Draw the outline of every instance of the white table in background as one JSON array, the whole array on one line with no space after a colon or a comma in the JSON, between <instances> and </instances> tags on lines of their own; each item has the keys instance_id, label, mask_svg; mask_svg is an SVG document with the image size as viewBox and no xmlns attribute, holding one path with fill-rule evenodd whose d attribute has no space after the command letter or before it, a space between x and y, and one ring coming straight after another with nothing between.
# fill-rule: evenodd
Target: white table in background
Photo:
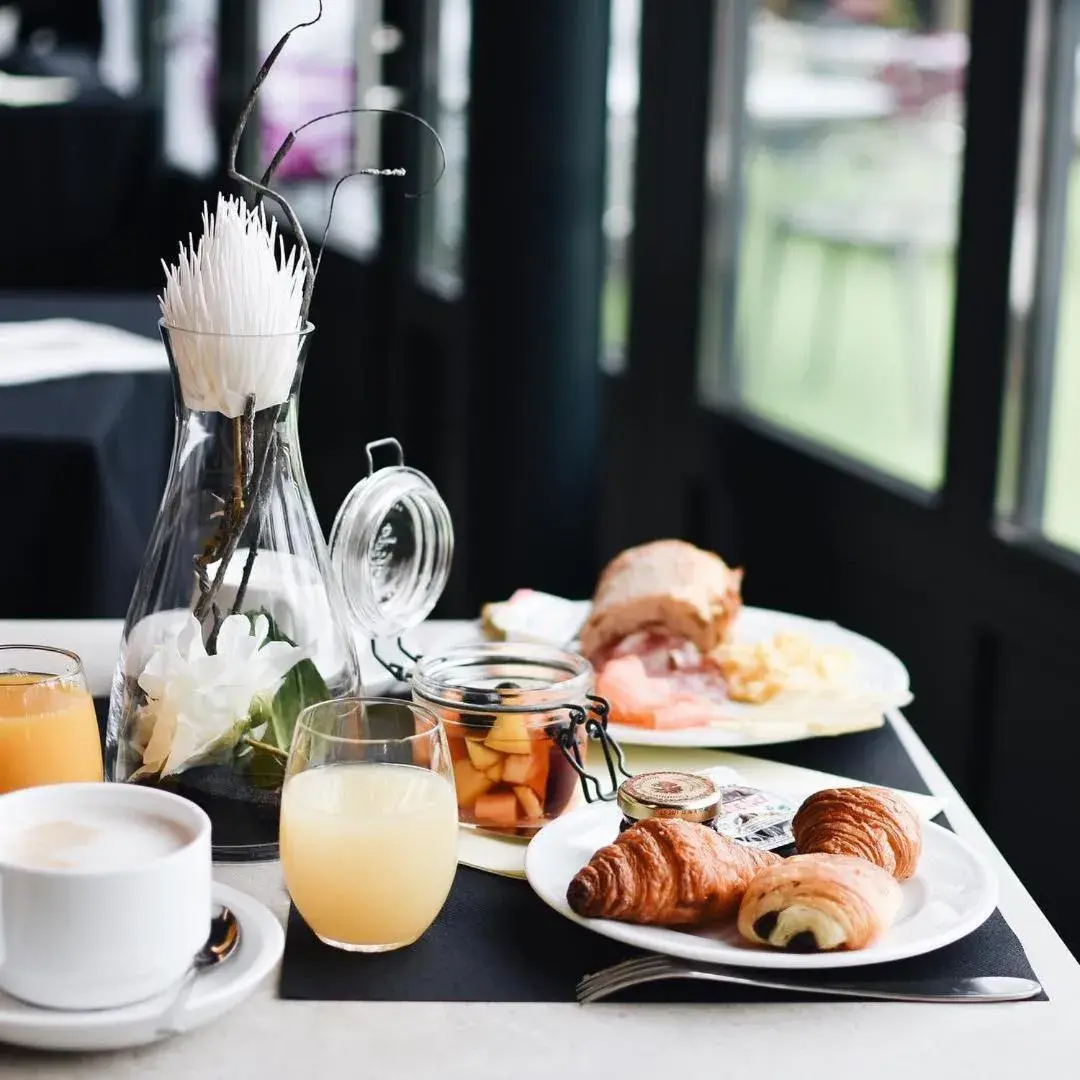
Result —
<instances>
[{"instance_id":1,"label":"white table in background","mask_svg":"<svg viewBox=\"0 0 1080 1080\"><path fill-rule=\"evenodd\" d=\"M746 93L747 116L758 127L792 127L818 124L868 121L887 118L896 112L897 106L894 91L883 83L860 77L819 75L805 72L774 72L764 71L749 78Z\"/></svg>"},{"instance_id":2,"label":"white table in background","mask_svg":"<svg viewBox=\"0 0 1080 1080\"><path fill-rule=\"evenodd\" d=\"M178 1039L140 1050L103 1055L39 1055L0 1046L0 1074L7 1080L90 1078L104 1080L231 1080L342 1076L412 1080L500 1078L576 1080L578 1076L753 1076L827 1080L862 1075L878 1080L1024 1077L1036 1066L1049 1076L1074 1076L1080 1056L1080 967L904 718L896 713L893 723L932 792L945 799L955 831L989 858L1000 880L1000 908L1021 940L1051 999L1048 1003L939 1006L847 1002L709 1006L610 1005L372 1002L290 1002L277 1000L274 980L223 1020ZM120 623L0 623L0 641L66 645L82 654L96 691L108 687ZM255 895L284 920L288 906L278 863L216 867L217 879ZM410 644L422 650L476 633L470 623L430 623L410 636ZM365 673L375 679L379 668L365 659Z\"/></svg>"}]
</instances>

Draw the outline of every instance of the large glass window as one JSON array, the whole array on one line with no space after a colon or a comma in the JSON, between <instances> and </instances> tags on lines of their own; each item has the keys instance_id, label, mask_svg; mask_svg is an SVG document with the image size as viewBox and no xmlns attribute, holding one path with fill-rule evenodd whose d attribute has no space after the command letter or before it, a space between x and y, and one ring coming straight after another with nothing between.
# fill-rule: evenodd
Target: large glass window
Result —
<instances>
[{"instance_id":1,"label":"large glass window","mask_svg":"<svg viewBox=\"0 0 1080 1080\"><path fill-rule=\"evenodd\" d=\"M606 250L603 308L603 337L602 362L605 370L615 374L623 369L629 330L630 242L633 229L633 188L639 91L641 0L612 0L610 20L610 45L607 90L607 166L605 211L603 222Z\"/></svg>"},{"instance_id":2,"label":"large glass window","mask_svg":"<svg viewBox=\"0 0 1080 1080\"><path fill-rule=\"evenodd\" d=\"M373 107L392 106L380 84L381 66L379 24L382 9L379 0L341 0L323 5L323 17L293 36L260 93L259 130L262 163L267 162L289 132L315 117L360 106ZM319 121L301 132L276 176L303 220L321 228L329 213L333 183L355 168L380 165L380 123L376 117L363 113L342 115ZM356 255L367 256L378 246L380 229L377 181L369 176L352 177L339 188L327 241ZM297 21L296 5L290 0L266 0L258 5L259 59L272 49L283 32Z\"/></svg>"},{"instance_id":3,"label":"large glass window","mask_svg":"<svg viewBox=\"0 0 1080 1080\"><path fill-rule=\"evenodd\" d=\"M198 175L207 175L218 165L214 109L217 80L217 0L169 0L166 9L162 42L163 50L164 142L166 160L176 168Z\"/></svg>"},{"instance_id":4,"label":"large glass window","mask_svg":"<svg viewBox=\"0 0 1080 1080\"><path fill-rule=\"evenodd\" d=\"M1051 4L1043 0L1032 5L1024 123L1024 149L1020 165L1018 206L1014 236L1012 305L1015 329L1008 372L999 507L1004 518L1016 524L1028 535L1041 533L1055 543L1080 550L1080 428L1075 419L1080 413L1080 311L1074 299L1080 295L1080 169L1077 165L1077 147L1080 136L1080 102L1077 74L1080 63L1080 0Z\"/></svg>"},{"instance_id":5,"label":"large glass window","mask_svg":"<svg viewBox=\"0 0 1080 1080\"><path fill-rule=\"evenodd\" d=\"M438 185L421 203L420 274L427 284L446 294L456 294L461 286L464 231L471 27L471 0L428 0L429 39L425 51L425 117L439 133L446 155L445 171ZM437 164L430 138L422 141L429 155L429 173Z\"/></svg>"},{"instance_id":6,"label":"large glass window","mask_svg":"<svg viewBox=\"0 0 1080 1080\"><path fill-rule=\"evenodd\" d=\"M943 469L944 409L948 386L954 254L963 145L963 91L968 49L966 4L960 0L822 0L812 2L718 0L718 35L709 158L710 213L701 388L710 404L739 404L780 426L926 488L939 486Z\"/></svg>"}]
</instances>

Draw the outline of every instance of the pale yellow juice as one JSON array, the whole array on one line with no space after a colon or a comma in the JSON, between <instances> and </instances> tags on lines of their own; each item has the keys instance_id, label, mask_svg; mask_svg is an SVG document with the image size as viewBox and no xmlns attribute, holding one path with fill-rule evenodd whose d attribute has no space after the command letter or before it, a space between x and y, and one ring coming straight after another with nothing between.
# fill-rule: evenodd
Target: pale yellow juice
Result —
<instances>
[{"instance_id":1,"label":"pale yellow juice","mask_svg":"<svg viewBox=\"0 0 1080 1080\"><path fill-rule=\"evenodd\" d=\"M281 798L280 852L287 887L300 914L316 934L330 941L362 948L410 944L428 928L444 904L455 875L457 858L457 809L454 789L445 777L424 768L393 764L349 763L328 765L301 772L287 779Z\"/></svg>"},{"instance_id":2,"label":"pale yellow juice","mask_svg":"<svg viewBox=\"0 0 1080 1080\"><path fill-rule=\"evenodd\" d=\"M25 787L62 782L101 781L103 777L101 749L93 700L83 687L62 682L51 676L19 673L0 674L0 794Z\"/></svg>"}]
</instances>

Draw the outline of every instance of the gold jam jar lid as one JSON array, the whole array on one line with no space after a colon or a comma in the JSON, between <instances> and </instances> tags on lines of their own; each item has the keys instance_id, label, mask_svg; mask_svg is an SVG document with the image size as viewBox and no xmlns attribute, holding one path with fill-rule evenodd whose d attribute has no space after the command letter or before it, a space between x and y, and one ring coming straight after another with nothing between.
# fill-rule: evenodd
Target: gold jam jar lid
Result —
<instances>
[{"instance_id":1,"label":"gold jam jar lid","mask_svg":"<svg viewBox=\"0 0 1080 1080\"><path fill-rule=\"evenodd\" d=\"M654 817L671 817L699 823L709 822L718 816L721 806L721 793L711 779L700 774L672 771L655 771L638 774L623 782L618 791L617 804L628 821L639 821Z\"/></svg>"}]
</instances>

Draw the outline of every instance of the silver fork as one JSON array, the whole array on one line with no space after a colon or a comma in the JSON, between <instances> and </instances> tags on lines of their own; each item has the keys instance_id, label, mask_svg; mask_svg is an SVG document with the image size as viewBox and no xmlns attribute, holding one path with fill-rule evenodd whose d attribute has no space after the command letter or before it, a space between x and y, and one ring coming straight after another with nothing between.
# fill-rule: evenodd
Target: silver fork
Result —
<instances>
[{"instance_id":1,"label":"silver fork","mask_svg":"<svg viewBox=\"0 0 1080 1080\"><path fill-rule=\"evenodd\" d=\"M668 957L650 955L623 962L582 977L577 986L577 1000L582 1004L592 1003L631 987L651 982L678 979L700 980L807 993L882 1000L944 1003L999 1002L1023 1000L1037 995L1042 989L1039 983L1032 980L1010 977L988 977L957 979L943 978L860 983L803 980L797 977L774 976L739 968L691 963Z\"/></svg>"}]
</instances>

